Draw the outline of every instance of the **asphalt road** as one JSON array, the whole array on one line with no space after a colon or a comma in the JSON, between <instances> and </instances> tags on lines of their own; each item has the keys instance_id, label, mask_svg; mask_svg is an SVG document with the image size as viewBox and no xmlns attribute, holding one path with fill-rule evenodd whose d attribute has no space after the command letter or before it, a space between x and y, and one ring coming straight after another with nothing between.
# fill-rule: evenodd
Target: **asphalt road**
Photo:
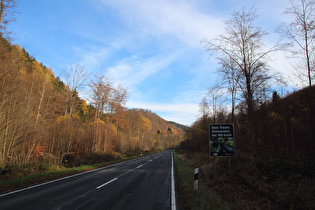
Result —
<instances>
[{"instance_id":1,"label":"asphalt road","mask_svg":"<svg viewBox=\"0 0 315 210\"><path fill-rule=\"evenodd\" d=\"M9 193L0 195L0 209L94 209L171 209L172 203L172 184L172 170L171 151L165 151L163 152L124 162L76 175L56 180ZM175 206L173 200L173 208Z\"/></svg>"}]
</instances>

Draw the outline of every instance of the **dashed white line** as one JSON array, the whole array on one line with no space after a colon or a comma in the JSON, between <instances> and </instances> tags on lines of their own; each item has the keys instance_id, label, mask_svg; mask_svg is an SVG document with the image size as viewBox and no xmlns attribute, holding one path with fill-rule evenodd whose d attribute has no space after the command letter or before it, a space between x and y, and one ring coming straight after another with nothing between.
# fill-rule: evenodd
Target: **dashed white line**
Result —
<instances>
[{"instance_id":1,"label":"dashed white line","mask_svg":"<svg viewBox=\"0 0 315 210\"><path fill-rule=\"evenodd\" d=\"M118 178L115 178L111 180L95 188L98 189L99 189L111 183L112 182L116 181Z\"/></svg>"},{"instance_id":2,"label":"dashed white line","mask_svg":"<svg viewBox=\"0 0 315 210\"><path fill-rule=\"evenodd\" d=\"M137 167L135 168L137 169L143 166L143 165L144 164L140 165Z\"/></svg>"}]
</instances>

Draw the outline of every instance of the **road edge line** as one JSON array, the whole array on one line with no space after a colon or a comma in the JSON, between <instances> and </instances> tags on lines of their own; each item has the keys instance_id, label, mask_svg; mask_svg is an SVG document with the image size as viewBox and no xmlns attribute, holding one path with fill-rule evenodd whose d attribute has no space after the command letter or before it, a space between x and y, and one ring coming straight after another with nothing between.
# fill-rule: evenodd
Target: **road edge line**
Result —
<instances>
[{"instance_id":1,"label":"road edge line","mask_svg":"<svg viewBox=\"0 0 315 210\"><path fill-rule=\"evenodd\" d=\"M174 174L174 167L173 152L171 151L172 162L171 175L171 183L172 181L171 186L172 184L171 195L172 199L171 200L171 208L172 210L176 210L176 202L175 189Z\"/></svg>"}]
</instances>

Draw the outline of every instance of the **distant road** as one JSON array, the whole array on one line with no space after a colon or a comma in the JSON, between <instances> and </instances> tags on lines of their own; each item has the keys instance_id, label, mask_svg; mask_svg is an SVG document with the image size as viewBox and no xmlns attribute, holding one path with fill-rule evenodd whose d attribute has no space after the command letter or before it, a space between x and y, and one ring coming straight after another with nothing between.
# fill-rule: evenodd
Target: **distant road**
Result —
<instances>
[{"instance_id":1,"label":"distant road","mask_svg":"<svg viewBox=\"0 0 315 210\"><path fill-rule=\"evenodd\" d=\"M0 195L0 209L95 209L171 209L172 196L171 167L171 150L128 161L72 176L60 179L28 188L24 190L3 194Z\"/></svg>"}]
</instances>

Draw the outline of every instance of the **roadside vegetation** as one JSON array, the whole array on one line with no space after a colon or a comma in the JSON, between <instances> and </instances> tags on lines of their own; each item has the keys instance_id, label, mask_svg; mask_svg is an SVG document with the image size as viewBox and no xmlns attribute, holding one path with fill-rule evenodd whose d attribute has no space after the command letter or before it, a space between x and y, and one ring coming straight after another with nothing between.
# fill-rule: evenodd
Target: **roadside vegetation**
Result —
<instances>
[{"instance_id":1,"label":"roadside vegetation","mask_svg":"<svg viewBox=\"0 0 315 210\"><path fill-rule=\"evenodd\" d=\"M314 195L315 189L315 179L314 175L315 167L315 161L312 159L306 159L302 160L298 157L277 157L269 155L257 157L239 154L231 159L231 170L229 170L227 157L217 157L217 173L214 175L214 158L202 153L193 153L181 151L175 155L175 165L178 178L178 190L180 194L181 200L184 204L185 209L315 209ZM193 191L194 168L199 168L199 189L197 193Z\"/></svg>"},{"instance_id":2,"label":"roadside vegetation","mask_svg":"<svg viewBox=\"0 0 315 210\"><path fill-rule=\"evenodd\" d=\"M217 195L217 193L209 188L206 182L205 183L206 177L203 175L199 176L199 180L198 191L194 191L194 170L196 166L187 160L183 154L174 154L174 163L176 173L177 183L177 193L179 193L179 198L177 203L178 209L223 209L227 208ZM196 167L201 167L199 165Z\"/></svg>"}]
</instances>

